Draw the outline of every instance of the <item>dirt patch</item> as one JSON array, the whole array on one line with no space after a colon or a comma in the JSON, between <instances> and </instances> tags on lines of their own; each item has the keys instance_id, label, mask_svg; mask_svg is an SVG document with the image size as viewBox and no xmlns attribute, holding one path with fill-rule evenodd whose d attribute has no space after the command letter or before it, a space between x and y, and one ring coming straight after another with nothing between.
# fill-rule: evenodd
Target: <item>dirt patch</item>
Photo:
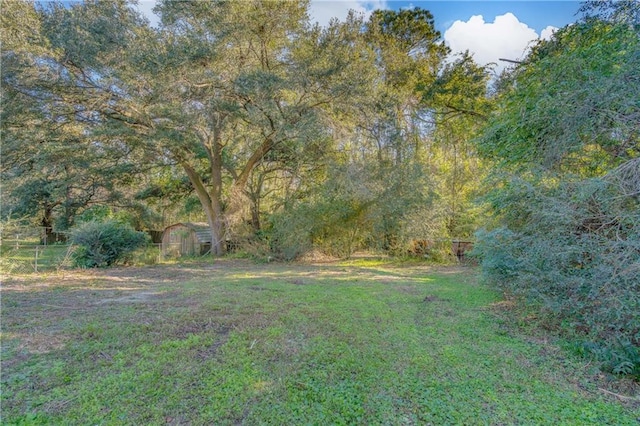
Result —
<instances>
[{"instance_id":1,"label":"dirt patch","mask_svg":"<svg viewBox=\"0 0 640 426\"><path fill-rule=\"evenodd\" d=\"M222 333L227 334L231 328L229 325L219 323L215 322L210 319L205 320L204 319L200 320L196 320L184 324L180 328L176 330L175 335L177 337L183 338L189 335L194 334L200 334L210 332L214 332L218 334Z\"/></svg>"},{"instance_id":2,"label":"dirt patch","mask_svg":"<svg viewBox=\"0 0 640 426\"><path fill-rule=\"evenodd\" d=\"M135 283L145 285L151 285L184 281L199 278L208 273L225 273L235 271L262 270L261 266L249 261L238 259L211 259L194 263L167 265L168 264L140 267L120 267L105 269L93 269L62 271L55 273L5 276L3 280L3 290L14 291L33 291L41 288L48 289L53 286L64 286L69 287L75 284L80 286L105 282L116 283Z\"/></svg>"},{"instance_id":3,"label":"dirt patch","mask_svg":"<svg viewBox=\"0 0 640 426\"><path fill-rule=\"evenodd\" d=\"M439 296L433 295L428 295L423 299L423 303L442 302L446 302L451 301L448 299L440 298Z\"/></svg>"},{"instance_id":4,"label":"dirt patch","mask_svg":"<svg viewBox=\"0 0 640 426\"><path fill-rule=\"evenodd\" d=\"M209 346L205 348L199 349L197 353L197 358L203 361L215 357L220 347L224 345L228 340L228 336L232 328L225 326L220 329L217 334L215 342Z\"/></svg>"},{"instance_id":5,"label":"dirt patch","mask_svg":"<svg viewBox=\"0 0 640 426\"><path fill-rule=\"evenodd\" d=\"M503 300L489 304L489 308L498 311L507 311L512 310L516 308L516 303L512 300Z\"/></svg>"},{"instance_id":6,"label":"dirt patch","mask_svg":"<svg viewBox=\"0 0 640 426\"><path fill-rule=\"evenodd\" d=\"M396 285L395 284L394 289L399 292L410 295L417 295L421 293L422 293L422 289L419 288L415 286L400 285Z\"/></svg>"},{"instance_id":7,"label":"dirt patch","mask_svg":"<svg viewBox=\"0 0 640 426\"><path fill-rule=\"evenodd\" d=\"M152 302L158 300L161 295L165 294L162 292L137 292L121 297L115 298L111 298L101 299L93 304L98 305L113 303L145 303Z\"/></svg>"},{"instance_id":8,"label":"dirt patch","mask_svg":"<svg viewBox=\"0 0 640 426\"><path fill-rule=\"evenodd\" d=\"M29 332L31 333L20 335L20 343L16 349L20 351L25 350L33 354L43 354L62 349L66 346L67 341L69 340L69 336L57 335L52 333L36 332Z\"/></svg>"}]
</instances>

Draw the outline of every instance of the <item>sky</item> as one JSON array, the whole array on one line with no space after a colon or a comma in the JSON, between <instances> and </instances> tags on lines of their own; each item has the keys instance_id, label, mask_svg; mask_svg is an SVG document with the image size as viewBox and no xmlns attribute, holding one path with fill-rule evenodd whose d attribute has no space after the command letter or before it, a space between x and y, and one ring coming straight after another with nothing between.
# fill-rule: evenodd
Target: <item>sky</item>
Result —
<instances>
[{"instance_id":1,"label":"sky","mask_svg":"<svg viewBox=\"0 0 640 426\"><path fill-rule=\"evenodd\" d=\"M568 0L560 1L523 0L519 1L493 1L485 0L465 1L451 0L431 1L379 0L311 0L310 15L313 20L325 26L333 16L343 21L350 8L362 14L367 18L374 9L386 9L399 10L403 8L419 7L431 11L434 17L436 29L440 31L446 43L454 53L469 50L479 64L495 63L497 73L510 64L498 60L504 58L515 60L522 59L526 54L533 41L539 38L548 38L554 30L576 21L580 2ZM149 18L152 24L157 23L157 18L151 13L155 0L139 0L138 9Z\"/></svg>"},{"instance_id":2,"label":"sky","mask_svg":"<svg viewBox=\"0 0 640 426\"><path fill-rule=\"evenodd\" d=\"M557 29L576 21L576 13L581 3L574 1L494 1L482 0L470 1L446 0L436 1L364 0L311 0L311 18L323 24L327 24L333 15L343 19L349 9L353 9L367 16L375 9L388 9L399 10L403 8L419 7L430 11L434 17L436 29L441 32L445 41L454 53L469 50L479 64L496 63L496 74L509 64L498 59L503 58L515 60L524 58L533 41L541 37L546 39Z\"/></svg>"}]
</instances>

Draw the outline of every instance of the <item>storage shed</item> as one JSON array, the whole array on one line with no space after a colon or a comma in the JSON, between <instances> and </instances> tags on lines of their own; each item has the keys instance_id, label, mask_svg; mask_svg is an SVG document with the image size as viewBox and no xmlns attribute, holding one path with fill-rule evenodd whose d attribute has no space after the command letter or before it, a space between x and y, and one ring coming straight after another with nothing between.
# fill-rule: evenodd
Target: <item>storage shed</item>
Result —
<instances>
[{"instance_id":1,"label":"storage shed","mask_svg":"<svg viewBox=\"0 0 640 426\"><path fill-rule=\"evenodd\" d=\"M162 250L163 256L203 255L210 251L211 247L211 231L207 223L190 223L177 223L169 226L164 230L162 238Z\"/></svg>"}]
</instances>

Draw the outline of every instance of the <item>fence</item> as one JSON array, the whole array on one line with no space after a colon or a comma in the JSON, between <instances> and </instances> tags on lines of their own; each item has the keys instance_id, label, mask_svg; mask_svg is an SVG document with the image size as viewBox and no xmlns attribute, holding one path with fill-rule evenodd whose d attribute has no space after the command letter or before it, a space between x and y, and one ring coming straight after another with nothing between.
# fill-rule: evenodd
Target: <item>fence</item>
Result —
<instances>
[{"instance_id":1,"label":"fence","mask_svg":"<svg viewBox=\"0 0 640 426\"><path fill-rule=\"evenodd\" d=\"M3 273L10 274L14 274L35 273L63 269L71 266L71 256L75 247L64 244L47 245L37 244L17 240L13 241L3 240L1 250L0 267Z\"/></svg>"},{"instance_id":2,"label":"fence","mask_svg":"<svg viewBox=\"0 0 640 426\"><path fill-rule=\"evenodd\" d=\"M35 243L31 240L4 240L0 246L0 273L8 275L52 272L74 268L72 256L76 246L67 244L59 244L47 245ZM161 248L161 244L153 244L134 253L131 260L133 264L143 264L147 265L161 263L165 260Z\"/></svg>"},{"instance_id":3,"label":"fence","mask_svg":"<svg viewBox=\"0 0 640 426\"><path fill-rule=\"evenodd\" d=\"M22 242L34 245L40 245L65 244L68 239L68 232L57 232L49 227L33 227L5 224L0 224L0 241Z\"/></svg>"},{"instance_id":4,"label":"fence","mask_svg":"<svg viewBox=\"0 0 640 426\"><path fill-rule=\"evenodd\" d=\"M26 225L20 222L6 222L0 224L0 274L23 274L47 272L73 268L73 261L72 257L75 247L69 244L65 233L55 232L50 228ZM162 231L150 231L151 238L157 242L143 249L137 251L132 255L131 263L148 265L160 263L176 257L173 253L177 247L170 247L166 253L162 253L161 241Z\"/></svg>"}]
</instances>

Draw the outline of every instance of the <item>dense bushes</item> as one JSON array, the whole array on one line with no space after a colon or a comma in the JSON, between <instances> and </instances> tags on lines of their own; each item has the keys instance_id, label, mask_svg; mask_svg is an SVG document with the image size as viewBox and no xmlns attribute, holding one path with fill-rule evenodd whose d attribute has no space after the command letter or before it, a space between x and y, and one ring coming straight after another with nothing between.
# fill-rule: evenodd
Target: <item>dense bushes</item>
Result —
<instances>
[{"instance_id":1,"label":"dense bushes","mask_svg":"<svg viewBox=\"0 0 640 426\"><path fill-rule=\"evenodd\" d=\"M72 243L78 246L74 254L74 261L77 266L86 268L107 267L119 262L126 261L133 251L147 244L149 239L145 233L136 231L130 227L113 220L107 220L103 222L93 221L84 223L72 230L71 237Z\"/></svg>"},{"instance_id":2,"label":"dense bushes","mask_svg":"<svg viewBox=\"0 0 640 426\"><path fill-rule=\"evenodd\" d=\"M367 163L334 164L329 167L328 179L314 188L314 195L292 201L280 211L271 215L265 234L276 257L289 260L299 257L313 250L332 256L349 257L357 250L366 249L380 251L395 255L406 254L413 240L423 238L434 238L433 232L425 229L426 218L434 218L436 214L425 212L433 209L434 196L430 190L429 178L422 163L408 160L402 167Z\"/></svg>"},{"instance_id":3,"label":"dense bushes","mask_svg":"<svg viewBox=\"0 0 640 426\"><path fill-rule=\"evenodd\" d=\"M479 234L477 251L481 253L484 277L512 295L541 307L547 318L572 330L576 338L583 342L585 351L603 360L612 371L640 375L640 237L640 201L626 190L623 185L612 178L618 169L606 178L561 184L554 188L528 184L522 181L510 185L508 197L510 213L519 220ZM640 161L635 160L636 172L640 171Z\"/></svg>"},{"instance_id":4,"label":"dense bushes","mask_svg":"<svg viewBox=\"0 0 640 426\"><path fill-rule=\"evenodd\" d=\"M484 278L513 295L542 309L544 319L557 325L581 343L581 350L598 358L610 371L640 376L640 146L638 123L640 119L640 79L637 72L640 66L640 39L635 28L629 25L590 20L560 30L550 41L540 43L523 63L507 78L499 98L500 105L479 142L479 152L495 162L487 198L493 223L478 235L477 251L481 257Z\"/></svg>"}]
</instances>

